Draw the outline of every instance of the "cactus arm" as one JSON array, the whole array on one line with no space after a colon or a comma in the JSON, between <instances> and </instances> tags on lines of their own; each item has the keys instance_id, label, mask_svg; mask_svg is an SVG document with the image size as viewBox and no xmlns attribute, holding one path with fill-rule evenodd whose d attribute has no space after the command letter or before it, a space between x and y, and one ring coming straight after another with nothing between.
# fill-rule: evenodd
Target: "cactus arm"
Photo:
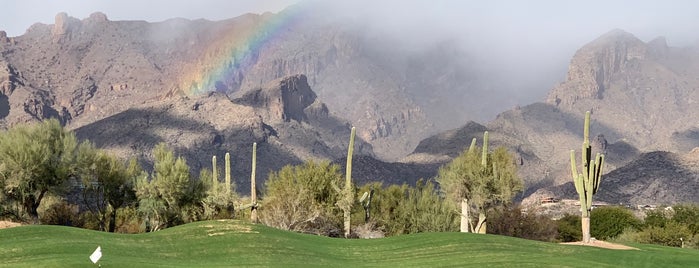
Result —
<instances>
[{"instance_id":1,"label":"cactus arm","mask_svg":"<svg viewBox=\"0 0 699 268\"><path fill-rule=\"evenodd\" d=\"M483 142L482 157L482 161L481 163L483 167L486 167L487 163L488 145L489 140L488 138L489 136L487 131L484 132Z\"/></svg>"},{"instance_id":2,"label":"cactus arm","mask_svg":"<svg viewBox=\"0 0 699 268\"><path fill-rule=\"evenodd\" d=\"M604 160L604 155L598 153L596 157L596 162L595 160L596 168L596 172L594 173L593 180L593 186L592 191L593 189L593 194L596 194L597 190L598 190L601 179L602 172Z\"/></svg>"},{"instance_id":3,"label":"cactus arm","mask_svg":"<svg viewBox=\"0 0 699 268\"><path fill-rule=\"evenodd\" d=\"M473 153L476 147L477 138L473 138L470 145L468 152L469 154Z\"/></svg>"},{"instance_id":4,"label":"cactus arm","mask_svg":"<svg viewBox=\"0 0 699 268\"><path fill-rule=\"evenodd\" d=\"M577 165L575 159L575 152L574 150L570 150L571 168L572 176L574 180L578 177Z\"/></svg>"},{"instance_id":5,"label":"cactus arm","mask_svg":"<svg viewBox=\"0 0 699 268\"><path fill-rule=\"evenodd\" d=\"M345 186L347 190L351 185L351 180L352 160L353 154L354 142L356 131L355 127L352 127L351 131L347 157L346 168L346 175Z\"/></svg>"},{"instance_id":6,"label":"cactus arm","mask_svg":"<svg viewBox=\"0 0 699 268\"><path fill-rule=\"evenodd\" d=\"M360 203L364 203L362 202L367 198L369 193L368 192L364 192L364 193L360 199L359 200Z\"/></svg>"},{"instance_id":7,"label":"cactus arm","mask_svg":"<svg viewBox=\"0 0 699 268\"><path fill-rule=\"evenodd\" d=\"M588 178L589 174L589 164L590 160L589 153L588 147L589 149L589 142L584 142L582 148L582 159L581 157L582 163L582 173L585 178Z\"/></svg>"},{"instance_id":8,"label":"cactus arm","mask_svg":"<svg viewBox=\"0 0 699 268\"><path fill-rule=\"evenodd\" d=\"M337 185L334 181L331 184L332 188L339 194L340 193L342 193L342 191Z\"/></svg>"}]
</instances>

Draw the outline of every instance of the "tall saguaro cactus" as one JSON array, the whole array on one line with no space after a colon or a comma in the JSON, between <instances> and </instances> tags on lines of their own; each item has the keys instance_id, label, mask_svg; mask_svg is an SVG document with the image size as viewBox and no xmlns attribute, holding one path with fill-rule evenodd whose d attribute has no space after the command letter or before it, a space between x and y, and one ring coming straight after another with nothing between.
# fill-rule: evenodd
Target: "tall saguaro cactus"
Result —
<instances>
[{"instance_id":1,"label":"tall saguaro cactus","mask_svg":"<svg viewBox=\"0 0 699 268\"><path fill-rule=\"evenodd\" d=\"M251 183L251 215L250 215L252 224L253 223L258 223L257 207L258 207L257 203L256 188L256 181L255 177L256 173L256 154L257 144L253 142L252 156L252 160Z\"/></svg>"},{"instance_id":2,"label":"tall saguaro cactus","mask_svg":"<svg viewBox=\"0 0 699 268\"><path fill-rule=\"evenodd\" d=\"M582 173L578 173L578 169L575 158L575 150L570 151L572 177L574 181L576 190L579 196L582 215L581 221L581 225L584 243L589 243L591 239L590 232L590 213L592 206L592 198L599 188L604 162L604 154L597 153L594 159L591 158L592 150L589 139L590 117L590 110L585 113L584 132L581 156L582 165L581 169Z\"/></svg>"},{"instance_id":3,"label":"tall saguaro cactus","mask_svg":"<svg viewBox=\"0 0 699 268\"><path fill-rule=\"evenodd\" d=\"M475 226L474 232L478 233L485 234L487 230L486 213L486 209L483 207L478 207L479 217L476 227ZM481 169L487 169L488 165L492 165L492 163L488 163L488 150L489 136L488 131L485 131L483 135L483 144L481 158Z\"/></svg>"},{"instance_id":4,"label":"tall saguaro cactus","mask_svg":"<svg viewBox=\"0 0 699 268\"><path fill-rule=\"evenodd\" d=\"M354 141L356 131L355 127L352 127L350 136L350 140L348 148L348 152L346 166L346 175L344 188L342 190L333 183L333 188L337 191L340 196L340 198L337 203L338 207L343 211L344 221L345 237L349 239L351 232L351 210L354 203L354 190L352 186L351 176Z\"/></svg>"},{"instance_id":5,"label":"tall saguaro cactus","mask_svg":"<svg viewBox=\"0 0 699 268\"><path fill-rule=\"evenodd\" d=\"M231 193L231 172L230 159L230 155L231 154L227 153L225 155L225 179L226 189L226 193L229 194Z\"/></svg>"},{"instance_id":6,"label":"tall saguaro cactus","mask_svg":"<svg viewBox=\"0 0 699 268\"><path fill-rule=\"evenodd\" d=\"M218 177L217 162L217 158L214 154L214 156L212 156L212 188L215 189L218 187Z\"/></svg>"}]
</instances>

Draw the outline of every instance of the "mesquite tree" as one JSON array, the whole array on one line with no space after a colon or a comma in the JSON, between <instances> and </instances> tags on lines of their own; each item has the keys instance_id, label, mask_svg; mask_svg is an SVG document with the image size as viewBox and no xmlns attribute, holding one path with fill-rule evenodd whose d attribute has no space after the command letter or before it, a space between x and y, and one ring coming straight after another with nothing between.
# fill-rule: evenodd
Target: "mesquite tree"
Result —
<instances>
[{"instance_id":1,"label":"mesquite tree","mask_svg":"<svg viewBox=\"0 0 699 268\"><path fill-rule=\"evenodd\" d=\"M591 159L592 149L589 139L590 117L590 113L588 110L585 115L583 141L581 155L581 159L582 165L581 169L582 173L578 173L575 157L575 150L570 150L571 168L572 176L574 181L576 190L579 196L582 215L581 221L581 225L584 243L589 243L591 238L590 233L590 213L592 206L592 196L597 192L601 178L603 169L604 159L604 154L597 153L594 159Z\"/></svg>"}]
</instances>

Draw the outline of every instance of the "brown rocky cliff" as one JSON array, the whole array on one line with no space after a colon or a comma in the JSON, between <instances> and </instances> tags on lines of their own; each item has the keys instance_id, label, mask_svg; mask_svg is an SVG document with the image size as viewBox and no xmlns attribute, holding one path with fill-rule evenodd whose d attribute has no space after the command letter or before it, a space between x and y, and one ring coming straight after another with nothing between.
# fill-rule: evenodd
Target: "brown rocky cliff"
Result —
<instances>
[{"instance_id":1,"label":"brown rocky cliff","mask_svg":"<svg viewBox=\"0 0 699 268\"><path fill-rule=\"evenodd\" d=\"M308 122L305 110L311 106L316 100L317 96L311 89L307 82L306 75L294 75L269 82L265 87L247 91L241 93L239 97L235 97L234 102L258 108L268 112L268 116L264 116L269 120L279 120L287 122L294 120L300 122Z\"/></svg>"},{"instance_id":2,"label":"brown rocky cliff","mask_svg":"<svg viewBox=\"0 0 699 268\"><path fill-rule=\"evenodd\" d=\"M545 102L555 104L572 105L576 100L584 98L602 99L604 94L605 89L609 88L614 75L625 70L630 61L637 59L645 59L647 51L646 44L631 34L617 29L603 35L585 46L576 52L569 66L567 77L565 82L551 90Z\"/></svg>"}]
</instances>

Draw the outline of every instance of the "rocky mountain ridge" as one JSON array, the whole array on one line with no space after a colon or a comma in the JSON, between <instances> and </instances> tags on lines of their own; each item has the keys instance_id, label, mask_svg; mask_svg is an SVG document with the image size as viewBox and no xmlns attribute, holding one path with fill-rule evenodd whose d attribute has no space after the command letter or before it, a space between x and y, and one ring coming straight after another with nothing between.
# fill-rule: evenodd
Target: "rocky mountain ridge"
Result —
<instances>
[{"instance_id":1,"label":"rocky mountain ridge","mask_svg":"<svg viewBox=\"0 0 699 268\"><path fill-rule=\"evenodd\" d=\"M646 43L621 30L611 31L581 48L572 59L566 80L553 88L545 101L507 110L486 124L471 122L449 131L440 131L482 108L498 95L489 90L469 91L474 88L487 89L497 84L487 84L488 74L452 58L470 56L447 42L419 53L408 53L388 46L371 46L372 39L362 34L361 29L349 29L333 21L305 21L269 32L254 31L281 17L298 15L292 8L277 14L250 14L219 22L174 19L158 23L139 21L111 21L99 12L81 21L59 13L54 25L35 24L24 35L10 38L0 32L0 122L3 127L55 116L87 140L123 156L136 156L147 165L151 146L165 141L187 158L194 170L210 166L210 156L233 152L236 178L241 183L249 174L248 158L251 142L260 143L261 173L310 159L343 161L350 124L359 128L357 180L407 183L434 176L439 166L457 155L486 130L490 131L493 145L507 146L514 154L526 186L522 199L532 193L567 193L555 189L569 181L569 150L580 148L582 115L586 109L593 112L594 149L607 154L610 189L622 194L618 202L630 202L635 197L621 189L631 171L639 169L636 163L656 150L681 155L699 146L697 103L699 52L696 48L673 48L661 38ZM258 46L242 45L245 35L263 39L274 35L285 41ZM671 171L676 167L664 164L681 158L669 157L667 161L649 161ZM681 191L676 184L662 184L666 193ZM683 198L667 202L695 201L693 195L675 195ZM698 171L687 163L683 176ZM391 164L378 159L400 160ZM649 177L640 173L639 182ZM685 176L690 184L695 176Z\"/></svg>"}]
</instances>

